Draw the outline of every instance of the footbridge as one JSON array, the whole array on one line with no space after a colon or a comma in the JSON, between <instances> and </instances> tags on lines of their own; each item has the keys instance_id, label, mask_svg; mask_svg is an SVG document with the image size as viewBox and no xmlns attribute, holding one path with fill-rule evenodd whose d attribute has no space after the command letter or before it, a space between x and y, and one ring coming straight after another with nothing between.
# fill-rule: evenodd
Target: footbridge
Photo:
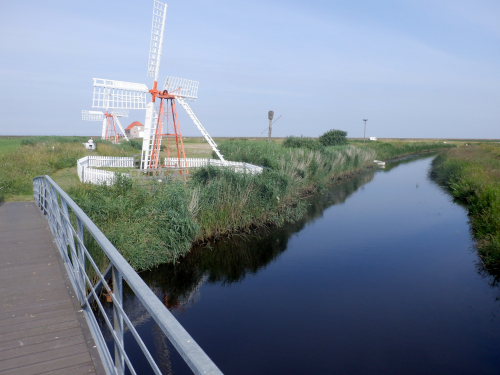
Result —
<instances>
[{"instance_id":1,"label":"footbridge","mask_svg":"<svg viewBox=\"0 0 500 375\"><path fill-rule=\"evenodd\" d=\"M141 302L144 308L195 374L222 374L218 368L145 283L98 228L64 191L47 176L34 178L34 202L13 202L0 205L0 374L140 374L144 372L163 374L123 307L123 281L127 284ZM129 356L131 348L124 344L124 331L130 332L135 340L134 349L140 348L150 367L146 369L135 368ZM112 314L108 314L102 303L102 294L107 294L113 303ZM95 316L100 315L100 325Z\"/></svg>"}]
</instances>

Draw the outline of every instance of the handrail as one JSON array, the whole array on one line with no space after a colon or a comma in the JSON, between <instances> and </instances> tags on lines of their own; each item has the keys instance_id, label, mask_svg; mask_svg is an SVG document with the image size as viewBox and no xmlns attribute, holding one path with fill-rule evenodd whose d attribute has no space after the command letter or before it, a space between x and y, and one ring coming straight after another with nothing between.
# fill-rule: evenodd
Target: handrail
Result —
<instances>
[{"instance_id":1,"label":"handrail","mask_svg":"<svg viewBox=\"0 0 500 375\"><path fill-rule=\"evenodd\" d=\"M81 209L49 176L38 176L33 181L35 202L47 217L51 231L60 252L100 355L102 362L107 374L124 374L127 367L131 374L136 374L127 354L124 342L124 322L144 354L155 374L162 373L122 307L123 295L122 285L124 279L129 286L188 365L195 374L223 374L145 283L107 238ZM110 265L105 272L101 272L84 244L84 227L88 231L109 259ZM90 305L90 301L95 301L101 312L114 340L114 362L106 344L103 334ZM97 295L103 287L108 292L113 301L113 325L110 321ZM93 285L88 275L85 264L92 268L99 280ZM72 224L69 209L73 212L77 221ZM113 289L107 282L111 273Z\"/></svg>"}]
</instances>

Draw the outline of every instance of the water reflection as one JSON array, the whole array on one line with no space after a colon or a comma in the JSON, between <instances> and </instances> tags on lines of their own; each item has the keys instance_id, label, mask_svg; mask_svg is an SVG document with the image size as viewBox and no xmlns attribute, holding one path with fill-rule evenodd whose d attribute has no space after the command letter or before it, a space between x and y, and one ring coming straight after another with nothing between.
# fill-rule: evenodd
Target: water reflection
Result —
<instances>
[{"instance_id":1,"label":"water reflection","mask_svg":"<svg viewBox=\"0 0 500 375\"><path fill-rule=\"evenodd\" d=\"M366 184L373 180L375 172L373 169L341 182L321 194L308 198L309 203L306 213L300 221L287 224L282 227L260 230L250 235L236 236L216 243L194 248L185 258L175 265L167 264L148 272L142 273L141 276L156 293L169 309L183 309L199 300L199 288L205 281L212 284L219 283L223 285L240 282L249 274L255 274L272 262L287 249L288 242L292 235L299 232L308 224L323 216L324 210L333 205L344 203L349 196Z\"/></svg>"}]
</instances>

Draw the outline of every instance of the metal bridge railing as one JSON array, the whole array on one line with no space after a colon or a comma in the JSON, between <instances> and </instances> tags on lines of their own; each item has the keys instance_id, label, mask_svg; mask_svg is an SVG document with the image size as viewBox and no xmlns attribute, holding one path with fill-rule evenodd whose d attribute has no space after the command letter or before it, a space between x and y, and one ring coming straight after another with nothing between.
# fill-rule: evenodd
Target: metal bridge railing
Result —
<instances>
[{"instance_id":1,"label":"metal bridge railing","mask_svg":"<svg viewBox=\"0 0 500 375\"><path fill-rule=\"evenodd\" d=\"M47 217L54 238L63 260L95 342L105 369L108 374L124 374L127 368L131 374L137 374L127 354L127 349L124 344L124 324L128 327L155 374L162 374L158 366L125 312L123 306L123 279L126 282L191 369L196 374L223 374L180 324L100 230L69 196L48 176L38 176L33 181L35 202ZM109 266L102 273L84 244L84 233L89 233L109 260ZM114 340L114 359L108 348L101 329L91 307L92 300L98 306ZM113 324L109 319L99 298L99 294L104 288L111 296L113 304ZM89 270L93 275L94 283L89 276ZM107 283L111 276L112 283Z\"/></svg>"}]
</instances>

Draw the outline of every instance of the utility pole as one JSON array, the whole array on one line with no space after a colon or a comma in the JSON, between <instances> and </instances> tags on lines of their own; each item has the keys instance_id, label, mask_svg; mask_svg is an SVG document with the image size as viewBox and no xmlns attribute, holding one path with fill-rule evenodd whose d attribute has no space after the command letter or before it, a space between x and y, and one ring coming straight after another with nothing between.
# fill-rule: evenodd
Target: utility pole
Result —
<instances>
[{"instance_id":1,"label":"utility pole","mask_svg":"<svg viewBox=\"0 0 500 375\"><path fill-rule=\"evenodd\" d=\"M366 128L366 122L368 121L367 119L363 119L364 123L364 142L365 144Z\"/></svg>"},{"instance_id":2,"label":"utility pole","mask_svg":"<svg viewBox=\"0 0 500 375\"><path fill-rule=\"evenodd\" d=\"M272 122L274 114L274 111L269 111L268 114L269 124L268 141L269 142L271 142L272 126Z\"/></svg>"}]
</instances>

